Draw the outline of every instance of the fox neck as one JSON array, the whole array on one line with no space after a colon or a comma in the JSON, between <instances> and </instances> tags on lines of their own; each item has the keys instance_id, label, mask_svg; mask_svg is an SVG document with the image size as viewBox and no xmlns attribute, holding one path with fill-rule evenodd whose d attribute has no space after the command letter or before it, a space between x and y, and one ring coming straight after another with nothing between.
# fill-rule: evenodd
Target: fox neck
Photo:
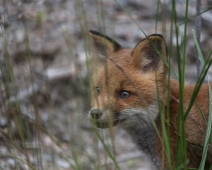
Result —
<instances>
[{"instance_id":1,"label":"fox neck","mask_svg":"<svg viewBox=\"0 0 212 170\"><path fill-rule=\"evenodd\" d=\"M154 127L152 124L153 123L142 122L142 125L140 126L133 126L124 128L132 138L132 140L136 143L140 150L142 150L148 157L153 164L154 168L158 170L161 169L160 161L159 156L155 151L155 147L156 143L155 141L158 141L158 136ZM160 121L158 117L155 122L157 125L159 121Z\"/></svg>"}]
</instances>

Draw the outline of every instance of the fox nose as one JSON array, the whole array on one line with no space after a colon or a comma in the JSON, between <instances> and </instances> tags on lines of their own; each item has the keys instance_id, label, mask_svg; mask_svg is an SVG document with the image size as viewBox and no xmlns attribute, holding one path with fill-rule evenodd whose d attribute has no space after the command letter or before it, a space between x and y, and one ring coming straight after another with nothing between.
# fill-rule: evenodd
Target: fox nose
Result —
<instances>
[{"instance_id":1,"label":"fox nose","mask_svg":"<svg viewBox=\"0 0 212 170\"><path fill-rule=\"evenodd\" d=\"M102 116L102 112L98 109L92 109L90 113L92 118L94 119L98 119Z\"/></svg>"}]
</instances>

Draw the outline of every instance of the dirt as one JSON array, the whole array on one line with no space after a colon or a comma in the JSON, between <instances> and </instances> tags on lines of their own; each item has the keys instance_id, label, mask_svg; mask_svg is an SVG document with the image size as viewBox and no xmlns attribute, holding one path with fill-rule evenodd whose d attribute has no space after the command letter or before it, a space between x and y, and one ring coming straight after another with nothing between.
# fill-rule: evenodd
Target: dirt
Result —
<instances>
[{"instance_id":1,"label":"dirt","mask_svg":"<svg viewBox=\"0 0 212 170\"><path fill-rule=\"evenodd\" d=\"M88 30L96 30L102 32L115 39L125 47L133 48L137 43L147 35L161 32L169 45L172 34L173 52L171 53L173 69L177 70L176 57L176 39L175 32L171 33L171 2L169 1L165 4L160 4L158 14L156 1L150 0L144 2L136 0L131 1L123 0L116 1L96 0L41 0L37 1L23 0L2 0L0 4L0 32L1 36L0 51L0 124L1 129L0 140L0 168L5 169L31 169L25 162L28 158L35 169L82 169L88 170L100 166L104 169L116 169L110 162L103 145L97 138L90 123L87 118L87 114L90 107L90 74L91 42L88 34ZM119 128L115 128L115 152L121 170L141 170L147 167L145 157L137 149L127 134ZM187 28L187 34L186 83L196 82L196 68L194 54L194 38L192 33L194 29L195 1L189 1L189 17ZM203 16L201 32L201 47L204 57L208 56L212 46L211 31L212 23L210 19L212 12L208 10L207 15ZM185 1L177 1L178 24L184 22ZM106 130L98 130L110 150L114 148L110 133ZM179 36L182 41L185 23L179 26ZM203 1L202 9L207 9L211 2ZM17 124L17 116L24 125L20 130ZM209 78L212 79L212 69L209 69ZM125 7L126 12L119 6ZM24 132L21 136L19 130ZM158 21L156 28L156 17ZM24 151L27 147L28 152Z\"/></svg>"}]
</instances>

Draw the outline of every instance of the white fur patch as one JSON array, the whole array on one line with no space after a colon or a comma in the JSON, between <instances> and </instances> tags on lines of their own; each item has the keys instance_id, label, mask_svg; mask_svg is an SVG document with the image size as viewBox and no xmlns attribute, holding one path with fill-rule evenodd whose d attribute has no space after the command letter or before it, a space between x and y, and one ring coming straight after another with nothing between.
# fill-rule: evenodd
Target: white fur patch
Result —
<instances>
[{"instance_id":1,"label":"white fur patch","mask_svg":"<svg viewBox=\"0 0 212 170\"><path fill-rule=\"evenodd\" d=\"M155 105L151 105L148 107L144 109L145 108L136 108L126 109L120 112L119 120L125 120L121 125L122 127L135 126L140 126L144 125L145 126L146 124L150 124L157 118L159 110L158 111L158 106L156 103Z\"/></svg>"}]
</instances>

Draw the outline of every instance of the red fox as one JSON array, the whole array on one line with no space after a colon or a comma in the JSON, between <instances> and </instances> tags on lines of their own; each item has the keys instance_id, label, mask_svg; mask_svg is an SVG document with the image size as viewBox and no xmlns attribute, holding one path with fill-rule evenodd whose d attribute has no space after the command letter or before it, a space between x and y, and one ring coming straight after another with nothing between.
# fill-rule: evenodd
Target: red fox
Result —
<instances>
[{"instance_id":1,"label":"red fox","mask_svg":"<svg viewBox=\"0 0 212 170\"><path fill-rule=\"evenodd\" d=\"M170 82L170 86L168 86L167 52L164 38L158 34L151 35L141 41L132 49L125 49L118 43L105 35L91 30L89 33L92 38L96 52L106 58L104 65L100 66L99 70L93 73L92 82L94 89L93 95L92 108L89 113L89 119L99 128L108 128L118 125L128 132L132 139L137 145L139 149L143 151L147 156L155 170L174 169L176 165L177 142L179 137L177 130L178 126L179 104L180 99L179 86L179 82L171 77ZM208 118L209 114L209 95L208 84L202 84L200 89L196 98L196 102L192 107L185 123L186 146L186 150L189 168L198 168L201 160L207 127L205 122ZM163 111L164 117L169 116L169 122L164 122L169 128L170 153L171 163L169 163L164 151L164 144L159 136L163 136L162 124L161 122L167 119L161 120L160 113L161 107ZM188 107L194 87L191 85L185 85L184 96L184 109ZM208 170L212 163L212 143L209 143L205 168ZM200 112L199 106L204 114ZM169 110L167 108L169 104Z\"/></svg>"}]
</instances>

